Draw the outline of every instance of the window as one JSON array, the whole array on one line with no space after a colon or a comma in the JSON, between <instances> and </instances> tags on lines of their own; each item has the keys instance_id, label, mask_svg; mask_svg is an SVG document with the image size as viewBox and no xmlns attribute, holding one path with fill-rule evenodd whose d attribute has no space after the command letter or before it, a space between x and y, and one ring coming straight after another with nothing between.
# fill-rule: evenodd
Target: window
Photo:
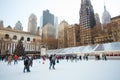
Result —
<instances>
[{"instance_id":1,"label":"window","mask_svg":"<svg viewBox=\"0 0 120 80\"><path fill-rule=\"evenodd\" d=\"M13 37L13 40L17 40L17 36L15 34Z\"/></svg>"},{"instance_id":2,"label":"window","mask_svg":"<svg viewBox=\"0 0 120 80\"><path fill-rule=\"evenodd\" d=\"M7 34L5 34L5 39L9 39L9 35Z\"/></svg>"},{"instance_id":3,"label":"window","mask_svg":"<svg viewBox=\"0 0 120 80\"><path fill-rule=\"evenodd\" d=\"M27 41L30 41L30 38L27 38Z\"/></svg>"},{"instance_id":4,"label":"window","mask_svg":"<svg viewBox=\"0 0 120 80\"><path fill-rule=\"evenodd\" d=\"M24 40L24 37L21 37L21 40Z\"/></svg>"},{"instance_id":5,"label":"window","mask_svg":"<svg viewBox=\"0 0 120 80\"><path fill-rule=\"evenodd\" d=\"M33 42L35 42L36 41L34 37Z\"/></svg>"}]
</instances>

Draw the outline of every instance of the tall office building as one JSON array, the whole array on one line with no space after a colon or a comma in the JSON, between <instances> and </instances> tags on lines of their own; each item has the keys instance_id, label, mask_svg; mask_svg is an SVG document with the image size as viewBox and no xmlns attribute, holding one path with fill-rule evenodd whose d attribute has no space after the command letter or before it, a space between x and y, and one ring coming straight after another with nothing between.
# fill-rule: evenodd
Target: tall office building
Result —
<instances>
[{"instance_id":1,"label":"tall office building","mask_svg":"<svg viewBox=\"0 0 120 80\"><path fill-rule=\"evenodd\" d=\"M87 28L91 28L95 26L96 24L94 14L93 6L91 5L91 1L89 0L81 0L81 4L80 15L80 24L85 27Z\"/></svg>"},{"instance_id":2,"label":"tall office building","mask_svg":"<svg viewBox=\"0 0 120 80\"><path fill-rule=\"evenodd\" d=\"M80 16L80 21L79 19L80 23L80 32L81 36L80 34L81 45L83 45L94 44L94 40L92 28L96 25L96 21L95 20L93 6L91 5L91 1L89 0L81 0L81 6L79 14Z\"/></svg>"},{"instance_id":3,"label":"tall office building","mask_svg":"<svg viewBox=\"0 0 120 80\"><path fill-rule=\"evenodd\" d=\"M33 33L31 34L36 34L37 30L37 18L35 14L31 14L29 18L28 25L28 32Z\"/></svg>"},{"instance_id":4,"label":"tall office building","mask_svg":"<svg viewBox=\"0 0 120 80\"><path fill-rule=\"evenodd\" d=\"M37 27L37 31L36 35L42 36L42 30L40 26Z\"/></svg>"},{"instance_id":5,"label":"tall office building","mask_svg":"<svg viewBox=\"0 0 120 80\"><path fill-rule=\"evenodd\" d=\"M54 25L56 34L56 38L58 38L58 17L55 17L54 20Z\"/></svg>"},{"instance_id":6,"label":"tall office building","mask_svg":"<svg viewBox=\"0 0 120 80\"><path fill-rule=\"evenodd\" d=\"M50 10L46 10L42 12L44 13L43 14L40 18L40 25L42 30L44 26L45 27L46 24L50 24L53 25L54 29L55 29L55 33L54 33L57 39L58 35L58 17L55 16L48 11Z\"/></svg>"},{"instance_id":7,"label":"tall office building","mask_svg":"<svg viewBox=\"0 0 120 80\"><path fill-rule=\"evenodd\" d=\"M43 16L41 16L40 19L40 26L42 29L43 25Z\"/></svg>"},{"instance_id":8,"label":"tall office building","mask_svg":"<svg viewBox=\"0 0 120 80\"><path fill-rule=\"evenodd\" d=\"M54 26L49 23L44 26L42 31L43 35L43 40L48 39L52 39L50 38L55 39L55 31Z\"/></svg>"},{"instance_id":9,"label":"tall office building","mask_svg":"<svg viewBox=\"0 0 120 80\"><path fill-rule=\"evenodd\" d=\"M19 20L15 25L14 29L17 30L22 30L23 32L23 29L22 24Z\"/></svg>"},{"instance_id":10,"label":"tall office building","mask_svg":"<svg viewBox=\"0 0 120 80\"><path fill-rule=\"evenodd\" d=\"M63 48L67 47L67 33L65 33L65 29L69 26L68 21L67 23L64 19L63 21L61 21L58 27L58 48Z\"/></svg>"},{"instance_id":11,"label":"tall office building","mask_svg":"<svg viewBox=\"0 0 120 80\"><path fill-rule=\"evenodd\" d=\"M111 17L110 13L106 10L106 6L104 6L104 11L102 15L102 24L105 24L110 23L111 19Z\"/></svg>"},{"instance_id":12,"label":"tall office building","mask_svg":"<svg viewBox=\"0 0 120 80\"><path fill-rule=\"evenodd\" d=\"M96 12L95 17L96 24L100 24L100 19L98 13L97 14Z\"/></svg>"},{"instance_id":13,"label":"tall office building","mask_svg":"<svg viewBox=\"0 0 120 80\"><path fill-rule=\"evenodd\" d=\"M1 19L0 22L0 27L4 27L3 21Z\"/></svg>"},{"instance_id":14,"label":"tall office building","mask_svg":"<svg viewBox=\"0 0 120 80\"><path fill-rule=\"evenodd\" d=\"M51 23L49 24L54 25L54 15L49 12L49 10L45 10L44 12L43 10L43 17L41 17L42 22L41 20L42 26L43 28L46 24Z\"/></svg>"}]
</instances>

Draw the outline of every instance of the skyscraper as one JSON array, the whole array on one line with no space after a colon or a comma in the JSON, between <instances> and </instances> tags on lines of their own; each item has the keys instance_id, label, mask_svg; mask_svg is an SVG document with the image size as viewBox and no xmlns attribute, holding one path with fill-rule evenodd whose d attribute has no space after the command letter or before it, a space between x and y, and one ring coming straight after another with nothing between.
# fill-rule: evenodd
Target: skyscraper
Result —
<instances>
[{"instance_id":1,"label":"skyscraper","mask_svg":"<svg viewBox=\"0 0 120 80\"><path fill-rule=\"evenodd\" d=\"M102 15L102 24L105 24L110 23L111 19L111 17L110 13L106 10L106 6L104 6L104 11Z\"/></svg>"},{"instance_id":2,"label":"skyscraper","mask_svg":"<svg viewBox=\"0 0 120 80\"><path fill-rule=\"evenodd\" d=\"M58 27L58 48L63 48L67 47L67 34L65 32L65 28L67 28L69 26L68 21L67 23L64 19L63 21L61 21Z\"/></svg>"},{"instance_id":3,"label":"skyscraper","mask_svg":"<svg viewBox=\"0 0 120 80\"><path fill-rule=\"evenodd\" d=\"M80 15L80 25L81 25L87 28L91 28L95 26L96 24L94 16L94 12L93 7L91 4L91 1L89 0L81 0L81 4Z\"/></svg>"},{"instance_id":4,"label":"skyscraper","mask_svg":"<svg viewBox=\"0 0 120 80\"><path fill-rule=\"evenodd\" d=\"M49 10L45 10L44 12L43 10L43 17L41 18L42 22L41 20L42 24L42 26L43 28L46 24L51 23L49 24L54 25L54 15L49 12Z\"/></svg>"},{"instance_id":5,"label":"skyscraper","mask_svg":"<svg viewBox=\"0 0 120 80\"><path fill-rule=\"evenodd\" d=\"M80 23L80 32L81 36L80 34L81 45L83 45L94 44L94 40L92 28L96 25L96 21L95 20L93 6L91 5L91 1L89 0L81 0L81 6L79 14L80 16L80 21L79 19Z\"/></svg>"},{"instance_id":6,"label":"skyscraper","mask_svg":"<svg viewBox=\"0 0 120 80\"><path fill-rule=\"evenodd\" d=\"M4 27L3 21L1 19L0 22L0 27Z\"/></svg>"},{"instance_id":7,"label":"skyscraper","mask_svg":"<svg viewBox=\"0 0 120 80\"><path fill-rule=\"evenodd\" d=\"M50 23L46 24L43 28L43 32L42 30L43 36L43 40L53 38L55 39L55 28L52 26L54 25L52 25Z\"/></svg>"},{"instance_id":8,"label":"skyscraper","mask_svg":"<svg viewBox=\"0 0 120 80\"><path fill-rule=\"evenodd\" d=\"M54 33L57 39L58 35L58 17L55 16L48 11L50 10L46 10L42 12L44 13L43 14L40 18L40 22L41 30L46 24L50 24L53 25L54 29L55 29L55 33Z\"/></svg>"},{"instance_id":9,"label":"skyscraper","mask_svg":"<svg viewBox=\"0 0 120 80\"><path fill-rule=\"evenodd\" d=\"M18 21L15 25L14 29L17 30L23 30L23 29L22 25L20 21Z\"/></svg>"},{"instance_id":10,"label":"skyscraper","mask_svg":"<svg viewBox=\"0 0 120 80\"><path fill-rule=\"evenodd\" d=\"M96 12L95 17L96 24L100 24L100 19L98 13L97 14Z\"/></svg>"},{"instance_id":11,"label":"skyscraper","mask_svg":"<svg viewBox=\"0 0 120 80\"><path fill-rule=\"evenodd\" d=\"M37 19L36 15L32 14L31 14L29 18L28 25L28 32L33 33L31 34L36 34L37 30Z\"/></svg>"},{"instance_id":12,"label":"skyscraper","mask_svg":"<svg viewBox=\"0 0 120 80\"><path fill-rule=\"evenodd\" d=\"M58 17L54 17L54 25L56 34L56 38L58 38Z\"/></svg>"}]
</instances>

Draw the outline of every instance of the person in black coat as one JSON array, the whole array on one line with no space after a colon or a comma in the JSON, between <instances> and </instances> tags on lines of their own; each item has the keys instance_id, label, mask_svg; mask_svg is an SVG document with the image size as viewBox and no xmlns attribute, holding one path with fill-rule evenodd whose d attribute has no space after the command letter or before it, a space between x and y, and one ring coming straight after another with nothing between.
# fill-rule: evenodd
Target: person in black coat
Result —
<instances>
[{"instance_id":1,"label":"person in black coat","mask_svg":"<svg viewBox=\"0 0 120 80\"><path fill-rule=\"evenodd\" d=\"M24 60L24 69L23 71L24 73L26 69L28 73L29 71L30 73L30 67L29 69L30 64L30 60L28 56L26 56Z\"/></svg>"}]
</instances>

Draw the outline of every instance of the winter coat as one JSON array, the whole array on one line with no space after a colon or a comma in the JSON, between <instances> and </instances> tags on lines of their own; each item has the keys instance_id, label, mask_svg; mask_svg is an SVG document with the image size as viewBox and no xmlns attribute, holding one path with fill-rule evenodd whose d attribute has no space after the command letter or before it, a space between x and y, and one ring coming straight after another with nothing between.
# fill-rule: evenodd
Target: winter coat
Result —
<instances>
[{"instance_id":1,"label":"winter coat","mask_svg":"<svg viewBox=\"0 0 120 80\"><path fill-rule=\"evenodd\" d=\"M30 60L29 59L25 59L24 62L24 63L25 66L29 66L30 64Z\"/></svg>"},{"instance_id":2,"label":"winter coat","mask_svg":"<svg viewBox=\"0 0 120 80\"><path fill-rule=\"evenodd\" d=\"M14 58L14 60L18 60L18 56L16 55L12 58Z\"/></svg>"},{"instance_id":3,"label":"winter coat","mask_svg":"<svg viewBox=\"0 0 120 80\"><path fill-rule=\"evenodd\" d=\"M11 62L12 60L12 56L8 56L8 62Z\"/></svg>"}]
</instances>

